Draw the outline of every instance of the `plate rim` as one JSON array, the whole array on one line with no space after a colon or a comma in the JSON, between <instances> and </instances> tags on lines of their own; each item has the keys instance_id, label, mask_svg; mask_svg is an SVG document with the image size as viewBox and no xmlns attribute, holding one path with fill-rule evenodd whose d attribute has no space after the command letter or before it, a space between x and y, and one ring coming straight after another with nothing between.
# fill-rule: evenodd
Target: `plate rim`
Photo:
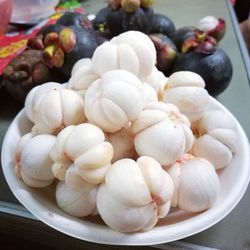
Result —
<instances>
[{"instance_id":1,"label":"plate rim","mask_svg":"<svg viewBox=\"0 0 250 250\"><path fill-rule=\"evenodd\" d=\"M14 187L14 184L10 182L9 174L7 168L8 163L6 158L8 153L6 145L10 138L10 133L16 124L16 122L22 116L26 114L23 108L14 118L6 132L3 140L1 154L1 162L4 176L9 187L14 195L24 207L25 207L37 218L44 223L52 228L65 234L78 239L100 244L138 246L161 244L166 243L185 238L203 231L209 228L217 223L227 216L236 206L240 201L245 193L250 180L250 156L248 139L241 125L231 112L223 105L218 101L212 97L210 97L210 103L218 109L222 110L229 114L236 122L238 128L238 132L242 140L243 149L242 153L245 157L243 158L244 166L249 166L244 168L246 172L244 176L244 181L242 181L240 187L226 202L231 206L222 206L220 210L216 209L215 212L211 209L199 214L201 218L201 221L192 224L192 231L186 230L182 230L179 235L164 235L164 229L157 230L157 226L148 232L138 232L133 234L129 234L117 232L109 228L105 225L102 225L107 229L102 229L102 227L92 237L71 233L64 229L54 225L54 223L47 218L38 213L34 208L35 206L21 199L20 195ZM213 212L213 220L212 220L206 216L201 216L205 214L208 215ZM151 238L146 240L142 237L146 234L151 234ZM184 228L186 223L189 223L189 219L181 222ZM172 227L178 227L180 222L170 225ZM100 233L104 236L101 239ZM160 226L162 228L168 226ZM238 198L235 198L236 194ZM108 235L108 239L105 237ZM165 238L164 240L163 234ZM122 241L118 240L122 239Z\"/></svg>"}]
</instances>

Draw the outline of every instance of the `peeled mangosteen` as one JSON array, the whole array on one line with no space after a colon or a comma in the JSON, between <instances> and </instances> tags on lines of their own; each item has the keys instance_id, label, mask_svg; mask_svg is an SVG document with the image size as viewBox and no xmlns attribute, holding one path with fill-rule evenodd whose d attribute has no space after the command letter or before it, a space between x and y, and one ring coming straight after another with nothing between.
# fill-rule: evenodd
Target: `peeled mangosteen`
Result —
<instances>
[{"instance_id":1,"label":"peeled mangosteen","mask_svg":"<svg viewBox=\"0 0 250 250\"><path fill-rule=\"evenodd\" d=\"M171 19L164 15L155 13L153 17L151 30L150 33L160 33L169 37L172 37L175 31L175 27L174 24Z\"/></svg>"},{"instance_id":2,"label":"peeled mangosteen","mask_svg":"<svg viewBox=\"0 0 250 250\"><path fill-rule=\"evenodd\" d=\"M206 84L206 88L210 95L215 97L221 93L226 89L229 84L232 77L233 70L231 61L222 48L216 48L213 52L208 54L195 50L185 53L180 54L173 69L173 72L185 70L194 72L199 74L204 80Z\"/></svg>"},{"instance_id":3,"label":"peeled mangosteen","mask_svg":"<svg viewBox=\"0 0 250 250\"><path fill-rule=\"evenodd\" d=\"M170 75L171 71L176 59L177 55L177 49L175 45L171 39L165 35L161 34L150 34L149 36L152 41L154 44L157 54L157 62L156 67L161 71L167 76Z\"/></svg>"},{"instance_id":4,"label":"peeled mangosteen","mask_svg":"<svg viewBox=\"0 0 250 250\"><path fill-rule=\"evenodd\" d=\"M171 38L175 44L179 52L181 52L184 41L188 39L188 38L195 37L195 32L196 28L191 26L187 26L180 28L175 31Z\"/></svg>"}]
</instances>

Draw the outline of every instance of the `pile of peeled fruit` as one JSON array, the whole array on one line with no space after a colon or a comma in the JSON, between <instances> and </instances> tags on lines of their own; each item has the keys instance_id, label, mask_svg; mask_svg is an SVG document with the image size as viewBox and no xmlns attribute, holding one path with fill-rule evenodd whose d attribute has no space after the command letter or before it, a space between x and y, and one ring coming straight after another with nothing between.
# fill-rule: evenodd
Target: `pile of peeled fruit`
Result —
<instances>
[{"instance_id":1,"label":"pile of peeled fruit","mask_svg":"<svg viewBox=\"0 0 250 250\"><path fill-rule=\"evenodd\" d=\"M167 217L171 207L193 213L203 212L213 206L220 193L219 170L227 166L236 153L238 135L236 122L231 115L221 110L208 108L211 98L206 90L204 81L198 74L187 71L174 72L168 79L156 68L156 53L154 45L148 36L138 31L128 31L117 36L97 47L91 59L81 59L73 67L71 77L66 85L51 82L32 88L25 101L25 112L28 118L33 124L31 131L21 137L16 149L15 158L15 168L17 176L27 185L34 188L44 188L56 182L55 196L58 207L68 214L75 217L100 216L106 225L114 230L127 233L150 230L163 218Z\"/></svg>"}]
</instances>

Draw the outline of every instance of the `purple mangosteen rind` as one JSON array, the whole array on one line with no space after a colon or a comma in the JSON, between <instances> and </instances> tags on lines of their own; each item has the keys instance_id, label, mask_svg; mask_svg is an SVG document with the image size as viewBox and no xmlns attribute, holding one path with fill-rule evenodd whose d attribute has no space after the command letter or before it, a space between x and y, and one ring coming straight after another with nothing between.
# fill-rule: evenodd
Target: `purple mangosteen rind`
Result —
<instances>
[{"instance_id":1,"label":"purple mangosteen rind","mask_svg":"<svg viewBox=\"0 0 250 250\"><path fill-rule=\"evenodd\" d=\"M186 40L192 37L195 37L195 32L196 28L192 26L185 26L180 28L175 31L171 38L176 46L178 51L178 52L182 52L182 46L185 40Z\"/></svg>"},{"instance_id":2,"label":"purple mangosteen rind","mask_svg":"<svg viewBox=\"0 0 250 250\"><path fill-rule=\"evenodd\" d=\"M218 22L219 22L217 26L212 30L209 31L208 34L213 37L217 40L217 42L221 41L224 37L226 32L226 24L224 19L220 18L218 18Z\"/></svg>"},{"instance_id":3,"label":"purple mangosteen rind","mask_svg":"<svg viewBox=\"0 0 250 250\"><path fill-rule=\"evenodd\" d=\"M160 33L166 35L171 38L175 32L175 26L172 20L166 16L162 14L156 13L155 13L153 17L151 28L151 29L150 33Z\"/></svg>"},{"instance_id":4,"label":"purple mangosteen rind","mask_svg":"<svg viewBox=\"0 0 250 250\"><path fill-rule=\"evenodd\" d=\"M213 53L209 54L200 53L196 51L193 51L186 53L179 54L179 55L173 68L172 73L178 71L186 70L187 71L192 71L200 75L204 80L206 84L205 88L206 88L210 95L215 97L222 93L228 86L232 78L233 70L232 64L230 59L223 49L217 48Z\"/></svg>"},{"instance_id":5,"label":"purple mangosteen rind","mask_svg":"<svg viewBox=\"0 0 250 250\"><path fill-rule=\"evenodd\" d=\"M27 49L26 50L13 59L8 65L5 69L3 75L3 82L2 80L3 85L13 98L23 103L25 99L28 92L34 87L49 81L65 82L61 75L57 75L54 71L51 71L47 65L43 63L42 58L43 51L39 50Z\"/></svg>"},{"instance_id":6,"label":"purple mangosteen rind","mask_svg":"<svg viewBox=\"0 0 250 250\"><path fill-rule=\"evenodd\" d=\"M177 49L175 45L172 40L168 37L162 34L150 34L149 36L153 43L155 47L157 55L157 62L156 67L166 75L170 75L169 74L173 66L177 56Z\"/></svg>"},{"instance_id":7,"label":"purple mangosteen rind","mask_svg":"<svg viewBox=\"0 0 250 250\"><path fill-rule=\"evenodd\" d=\"M121 8L119 8L115 10L110 10L108 14L106 19L107 21L107 27L110 32L112 36L116 36L124 32L131 30L135 30L140 31L146 34L150 33L152 23L154 12L152 8L143 8L139 7L135 12L131 13L129 13L125 11Z\"/></svg>"}]
</instances>

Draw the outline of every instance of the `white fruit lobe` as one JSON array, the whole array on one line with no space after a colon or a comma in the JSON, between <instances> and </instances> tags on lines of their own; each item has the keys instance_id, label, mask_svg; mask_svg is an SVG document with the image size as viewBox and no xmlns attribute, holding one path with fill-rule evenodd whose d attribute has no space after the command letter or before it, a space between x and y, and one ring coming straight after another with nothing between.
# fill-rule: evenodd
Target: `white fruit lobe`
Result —
<instances>
[{"instance_id":1,"label":"white fruit lobe","mask_svg":"<svg viewBox=\"0 0 250 250\"><path fill-rule=\"evenodd\" d=\"M167 83L165 87L163 101L167 103L171 103L175 105L179 108L180 112L184 114L188 117L191 122L193 122L201 118L206 109L209 102L209 96L208 92L204 89L205 83L203 79L197 74L193 72L187 71L180 71L172 74L169 78Z\"/></svg>"},{"instance_id":2,"label":"white fruit lobe","mask_svg":"<svg viewBox=\"0 0 250 250\"><path fill-rule=\"evenodd\" d=\"M216 201L219 195L220 187L220 182L215 170L214 166L208 161L202 158L197 158L187 154L184 155L182 160L178 161L169 168L168 172L172 179L174 184L174 193L173 197L171 201L171 206L178 207L182 210L195 213L197 212L201 212L210 208Z\"/></svg>"},{"instance_id":3,"label":"white fruit lobe","mask_svg":"<svg viewBox=\"0 0 250 250\"><path fill-rule=\"evenodd\" d=\"M163 170L159 163L150 157L145 156L138 158L137 162L130 159L123 159L114 163L109 170L105 178L105 183L102 184L97 193L97 208L101 217L108 226L115 230L126 233L150 229L157 223L158 219L166 216L170 207L170 202L173 192L173 183L167 172Z\"/></svg>"},{"instance_id":4,"label":"white fruit lobe","mask_svg":"<svg viewBox=\"0 0 250 250\"><path fill-rule=\"evenodd\" d=\"M23 180L28 186L35 187L39 188L49 186L53 181L54 177L52 169L53 162L49 154L52 147L55 142L56 138L55 136L47 134L38 135L34 137L31 137L31 134L27 134L21 139L17 149L16 155L18 156L16 163L20 170L20 174Z\"/></svg>"},{"instance_id":5,"label":"white fruit lobe","mask_svg":"<svg viewBox=\"0 0 250 250\"><path fill-rule=\"evenodd\" d=\"M66 213L75 217L82 217L93 214L95 212L96 208L96 195L98 187L97 185L94 185L87 182L82 181L81 189L77 190L71 188L62 181L61 181L57 183L56 192L56 200L58 207L62 209Z\"/></svg>"},{"instance_id":6,"label":"white fruit lobe","mask_svg":"<svg viewBox=\"0 0 250 250\"><path fill-rule=\"evenodd\" d=\"M65 127L82 123L87 120L84 113L84 102L80 96L75 91L67 89L53 89L43 94L36 106L36 111L33 122L34 122L35 126L34 130L38 133L48 133L55 134Z\"/></svg>"},{"instance_id":7,"label":"white fruit lobe","mask_svg":"<svg viewBox=\"0 0 250 250\"><path fill-rule=\"evenodd\" d=\"M136 76L129 72L124 70L114 70L106 73L98 80L93 83L87 90L85 97L85 113L88 121L100 127L103 131L108 132L115 132L123 128L128 126L131 121L135 120L141 111L143 106L142 83Z\"/></svg>"},{"instance_id":8,"label":"white fruit lobe","mask_svg":"<svg viewBox=\"0 0 250 250\"><path fill-rule=\"evenodd\" d=\"M88 123L84 123L79 125L67 127L58 134L55 144L54 144L50 154L55 163L53 164L55 177L63 181L69 170L69 165L74 162L75 168L75 172L82 178L86 181L95 184L101 183L104 179L105 174L110 165L111 160L113 156L113 148L111 144L105 140L105 136L101 129L96 126ZM60 169L58 165L63 167Z\"/></svg>"},{"instance_id":9,"label":"white fruit lobe","mask_svg":"<svg viewBox=\"0 0 250 250\"><path fill-rule=\"evenodd\" d=\"M129 31L123 33L116 37L112 38L109 42L105 42L96 49L92 57L93 67L96 74L101 76L105 73L112 70L118 69L122 69L130 72L134 74L140 78L145 78L151 73L156 62L156 52L154 46L152 42L147 35L137 31Z\"/></svg>"},{"instance_id":10,"label":"white fruit lobe","mask_svg":"<svg viewBox=\"0 0 250 250\"><path fill-rule=\"evenodd\" d=\"M193 154L198 157L202 157L206 159L212 163L216 169L220 169L226 167L230 163L234 155L237 151L238 145L237 124L231 116L224 112L219 110L212 110L204 113L204 116L197 122L198 137L195 141L192 150Z\"/></svg>"},{"instance_id":11,"label":"white fruit lobe","mask_svg":"<svg viewBox=\"0 0 250 250\"><path fill-rule=\"evenodd\" d=\"M166 166L172 164L184 154L190 150L193 144L194 137L190 128L190 122L184 115L179 112L178 108L171 104L167 104L159 102L155 102L145 106L143 110L138 117L132 124L131 131L135 136L134 143L137 154L141 156L146 155L156 159L161 165Z\"/></svg>"}]
</instances>

